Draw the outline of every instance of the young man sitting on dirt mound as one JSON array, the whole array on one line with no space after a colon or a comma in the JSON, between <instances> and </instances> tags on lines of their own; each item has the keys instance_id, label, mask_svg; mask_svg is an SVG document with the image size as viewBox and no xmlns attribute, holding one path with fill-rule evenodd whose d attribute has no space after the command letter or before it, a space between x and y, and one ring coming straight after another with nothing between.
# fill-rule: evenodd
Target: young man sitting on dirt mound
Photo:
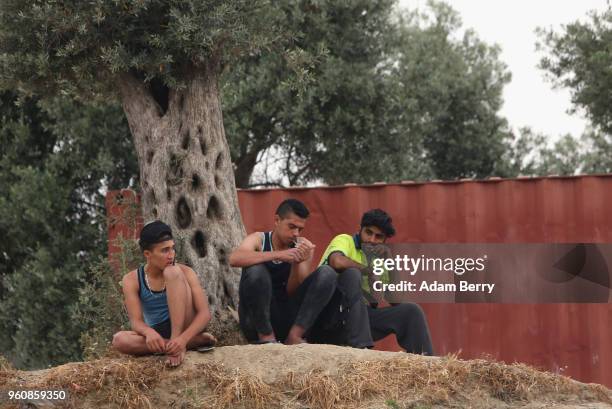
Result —
<instances>
[{"instance_id":1,"label":"young man sitting on dirt mound","mask_svg":"<svg viewBox=\"0 0 612 409\"><path fill-rule=\"evenodd\" d=\"M328 266L323 266L314 271L310 268L315 246L308 240L300 236L310 213L303 203L294 199L287 199L278 206L274 219L274 230L267 232L256 232L248 235L240 245L230 254L229 261L233 267L243 267L239 289L239 320L241 329L247 340L252 343L272 343L280 341L289 344L303 343L309 331L324 308L329 302L336 288L336 272Z\"/></svg>"},{"instance_id":2,"label":"young man sitting on dirt mound","mask_svg":"<svg viewBox=\"0 0 612 409\"><path fill-rule=\"evenodd\" d=\"M383 243L395 234L391 217L381 209L373 209L363 214L359 232L352 236L348 234L340 234L332 240L323 255L320 264L332 266L339 274L338 285L348 300L363 292L364 302L350 309L345 330L348 345L372 346L373 342L393 333L397 336L398 344L408 352L419 354L433 355L432 345L425 315L420 307L413 303L403 303L384 308L377 308L381 301L383 295L372 290L371 285L373 276L368 266L373 258L390 256L389 248Z\"/></svg>"},{"instance_id":3,"label":"young man sitting on dirt mound","mask_svg":"<svg viewBox=\"0 0 612 409\"><path fill-rule=\"evenodd\" d=\"M112 344L120 352L133 355L160 354L167 354L167 363L172 366L177 366L182 363L187 349L194 349L206 345L214 344L216 340L213 336L203 331L211 319L207 298L196 274L189 266L175 263L175 246L170 227L160 221L154 221L145 225L141 231L139 244L146 260L145 264L123 276L122 286L132 330L119 332L114 335Z\"/></svg>"}]
</instances>

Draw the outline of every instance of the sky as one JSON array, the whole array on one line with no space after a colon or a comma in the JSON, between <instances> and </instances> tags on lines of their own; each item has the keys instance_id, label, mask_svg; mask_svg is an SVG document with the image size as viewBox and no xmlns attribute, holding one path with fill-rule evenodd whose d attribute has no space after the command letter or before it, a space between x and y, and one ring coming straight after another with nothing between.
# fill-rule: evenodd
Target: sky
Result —
<instances>
[{"instance_id":1,"label":"sky","mask_svg":"<svg viewBox=\"0 0 612 409\"><path fill-rule=\"evenodd\" d=\"M446 0L460 14L464 28L472 28L480 39L490 44L498 44L502 50L500 58L507 66L512 75L512 80L504 88L504 103L501 114L507 118L512 128L516 130L523 126L529 126L535 131L549 136L554 140L567 133L577 136L582 134L589 122L581 113L571 115L566 112L572 107L570 93L568 89L553 89L553 85L544 78L544 72L536 67L543 54L536 52L537 36L535 32L536 27L552 28L559 31L563 25L578 20L587 21L587 13L591 10L604 11L607 6L606 0L476 0ZM399 0L400 7L411 9L417 8L426 9L427 0Z\"/></svg>"}]
</instances>

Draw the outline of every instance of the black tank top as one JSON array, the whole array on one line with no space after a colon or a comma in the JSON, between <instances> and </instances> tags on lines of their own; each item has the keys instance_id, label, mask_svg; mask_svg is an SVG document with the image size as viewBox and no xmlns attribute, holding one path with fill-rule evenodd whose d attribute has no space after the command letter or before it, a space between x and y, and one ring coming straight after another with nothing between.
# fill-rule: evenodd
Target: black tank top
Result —
<instances>
[{"instance_id":1,"label":"black tank top","mask_svg":"<svg viewBox=\"0 0 612 409\"><path fill-rule=\"evenodd\" d=\"M289 263L275 260L264 263L270 273L274 294L286 294L286 288L291 269L291 264ZM262 232L263 239L262 252L274 251L272 244L272 232Z\"/></svg>"}]
</instances>

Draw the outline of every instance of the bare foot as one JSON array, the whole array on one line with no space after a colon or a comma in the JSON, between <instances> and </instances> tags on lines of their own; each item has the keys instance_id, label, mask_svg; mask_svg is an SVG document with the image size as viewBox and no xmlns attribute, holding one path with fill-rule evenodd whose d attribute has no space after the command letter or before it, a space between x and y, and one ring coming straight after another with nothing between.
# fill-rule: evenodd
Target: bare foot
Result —
<instances>
[{"instance_id":1,"label":"bare foot","mask_svg":"<svg viewBox=\"0 0 612 409\"><path fill-rule=\"evenodd\" d=\"M212 334L205 332L204 331L201 335L202 340L204 344L215 345L217 341L217 340Z\"/></svg>"},{"instance_id":2,"label":"bare foot","mask_svg":"<svg viewBox=\"0 0 612 409\"><path fill-rule=\"evenodd\" d=\"M298 325L293 325L290 330L286 339L285 342L286 345L292 345L304 343L308 343L307 342L303 337L303 336L305 332L304 328Z\"/></svg>"},{"instance_id":3,"label":"bare foot","mask_svg":"<svg viewBox=\"0 0 612 409\"><path fill-rule=\"evenodd\" d=\"M306 343L308 342L304 339L300 337L294 336L289 335L286 339L285 342L286 345L294 345L299 344Z\"/></svg>"},{"instance_id":4,"label":"bare foot","mask_svg":"<svg viewBox=\"0 0 612 409\"><path fill-rule=\"evenodd\" d=\"M185 351L181 351L181 353L177 355L168 355L166 362L167 365L172 367L176 367L180 365L183 361L185 357Z\"/></svg>"},{"instance_id":5,"label":"bare foot","mask_svg":"<svg viewBox=\"0 0 612 409\"><path fill-rule=\"evenodd\" d=\"M259 342L261 343L265 343L269 342L270 343L274 343L276 342L276 338L274 332L273 332L269 334L264 334L258 333Z\"/></svg>"},{"instance_id":6,"label":"bare foot","mask_svg":"<svg viewBox=\"0 0 612 409\"><path fill-rule=\"evenodd\" d=\"M198 334L191 339L187 345L187 349L192 350L205 346L213 347L216 344L217 340L214 336L209 333L205 332Z\"/></svg>"}]
</instances>

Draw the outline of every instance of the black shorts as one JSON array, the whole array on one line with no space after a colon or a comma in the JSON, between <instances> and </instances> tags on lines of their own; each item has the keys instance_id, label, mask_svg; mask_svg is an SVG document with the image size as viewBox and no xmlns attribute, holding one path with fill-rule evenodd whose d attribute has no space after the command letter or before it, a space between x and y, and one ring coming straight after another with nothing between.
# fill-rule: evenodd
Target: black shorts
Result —
<instances>
[{"instance_id":1,"label":"black shorts","mask_svg":"<svg viewBox=\"0 0 612 409\"><path fill-rule=\"evenodd\" d=\"M160 323L156 324L151 327L152 328L159 333L162 337L166 339L170 339L171 335L171 324L170 319L168 319Z\"/></svg>"}]
</instances>

